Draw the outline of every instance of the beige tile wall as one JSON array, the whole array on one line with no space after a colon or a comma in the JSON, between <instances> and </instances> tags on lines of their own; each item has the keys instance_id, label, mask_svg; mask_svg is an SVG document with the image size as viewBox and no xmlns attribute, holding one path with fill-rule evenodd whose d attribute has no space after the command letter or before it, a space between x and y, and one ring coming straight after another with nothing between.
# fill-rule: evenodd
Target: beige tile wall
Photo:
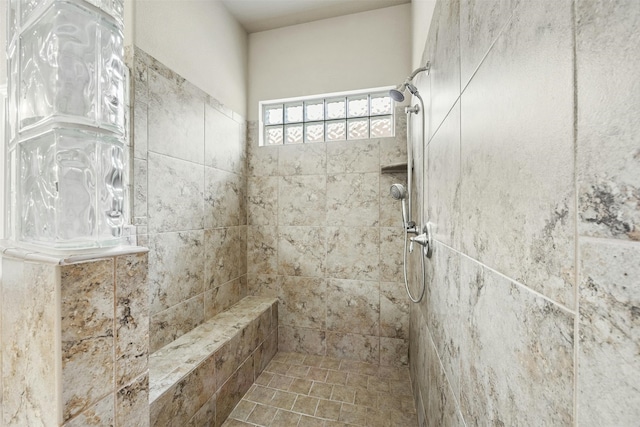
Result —
<instances>
[{"instance_id":1,"label":"beige tile wall","mask_svg":"<svg viewBox=\"0 0 640 427\"><path fill-rule=\"evenodd\" d=\"M410 364L420 425L529 425L632 426L640 419L640 393L633 379L640 377L640 343L639 242L639 93L635 70L640 66L637 38L640 10L636 1L611 2L596 0L485 1L455 0L437 2L424 55L432 64L432 74L417 85L428 103L424 171L416 175L417 192L424 201L426 217L432 223L436 241L433 258L427 262L428 285L425 301L411 307ZM426 177L426 187L420 188L422 174Z\"/></svg>"},{"instance_id":2,"label":"beige tile wall","mask_svg":"<svg viewBox=\"0 0 640 427\"><path fill-rule=\"evenodd\" d=\"M138 229L138 243L149 247L150 327L150 350L155 351L236 302L246 295L246 163L245 120L136 47L131 54L134 73L133 80L133 216Z\"/></svg>"},{"instance_id":3,"label":"beige tile wall","mask_svg":"<svg viewBox=\"0 0 640 427\"><path fill-rule=\"evenodd\" d=\"M402 226L400 204L390 198L389 188L393 182L406 182L406 174L390 175L380 173L380 166L406 161L405 116L400 107L397 112L396 138L264 147L258 147L257 123L250 121L248 131L248 193L247 209L248 221L247 246L248 293L278 297L280 301L279 351L291 351L393 365L407 364L409 309L402 282Z\"/></svg>"},{"instance_id":4,"label":"beige tile wall","mask_svg":"<svg viewBox=\"0 0 640 427\"><path fill-rule=\"evenodd\" d=\"M148 391L148 322L147 253L126 255L62 266L49 262L40 262L3 256L2 309L2 351L4 387L2 391L2 426L42 425L51 426L144 426L149 424Z\"/></svg>"}]
</instances>

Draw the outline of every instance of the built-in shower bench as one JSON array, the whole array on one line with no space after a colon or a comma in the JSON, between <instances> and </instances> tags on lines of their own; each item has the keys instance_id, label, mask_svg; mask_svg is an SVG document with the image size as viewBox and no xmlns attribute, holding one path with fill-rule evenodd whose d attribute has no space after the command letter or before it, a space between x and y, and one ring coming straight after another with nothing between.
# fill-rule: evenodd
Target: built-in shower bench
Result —
<instances>
[{"instance_id":1,"label":"built-in shower bench","mask_svg":"<svg viewBox=\"0 0 640 427\"><path fill-rule=\"evenodd\" d=\"M278 314L277 299L248 296L218 315L150 355L149 360L149 394L151 426L181 426L221 425L234 407L266 366L277 351L277 332Z\"/></svg>"}]
</instances>

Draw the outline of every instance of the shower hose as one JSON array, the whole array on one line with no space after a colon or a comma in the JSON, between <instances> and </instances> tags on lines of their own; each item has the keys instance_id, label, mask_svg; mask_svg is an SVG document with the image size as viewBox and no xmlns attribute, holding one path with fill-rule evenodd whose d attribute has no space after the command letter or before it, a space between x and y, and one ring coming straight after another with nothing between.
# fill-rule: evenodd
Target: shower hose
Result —
<instances>
[{"instance_id":1,"label":"shower hose","mask_svg":"<svg viewBox=\"0 0 640 427\"><path fill-rule=\"evenodd\" d=\"M403 264L404 280L406 291L410 300L414 303L419 303L423 298L425 293L426 287L425 261L424 259L425 257L422 248L420 248L420 255L422 267L422 289L418 298L414 298L411 294L408 283L407 272L407 250L408 252L407 237L408 233L409 232L405 231L404 236L404 245Z\"/></svg>"}]
</instances>

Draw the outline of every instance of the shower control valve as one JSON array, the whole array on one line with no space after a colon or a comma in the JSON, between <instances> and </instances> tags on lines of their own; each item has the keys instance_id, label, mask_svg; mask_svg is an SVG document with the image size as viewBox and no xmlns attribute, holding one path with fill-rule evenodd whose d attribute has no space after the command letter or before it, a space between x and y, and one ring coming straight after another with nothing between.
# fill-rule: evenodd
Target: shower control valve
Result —
<instances>
[{"instance_id":1,"label":"shower control valve","mask_svg":"<svg viewBox=\"0 0 640 427\"><path fill-rule=\"evenodd\" d=\"M429 243L429 239L425 232L424 234L421 234L415 237L410 238L411 241L419 244L424 247L426 247Z\"/></svg>"},{"instance_id":2,"label":"shower control valve","mask_svg":"<svg viewBox=\"0 0 640 427\"><path fill-rule=\"evenodd\" d=\"M423 234L418 235L410 238L411 243L410 244L410 252L412 248L414 242L422 246L424 255L430 258L432 253L431 239L430 226L426 224L423 229Z\"/></svg>"}]
</instances>

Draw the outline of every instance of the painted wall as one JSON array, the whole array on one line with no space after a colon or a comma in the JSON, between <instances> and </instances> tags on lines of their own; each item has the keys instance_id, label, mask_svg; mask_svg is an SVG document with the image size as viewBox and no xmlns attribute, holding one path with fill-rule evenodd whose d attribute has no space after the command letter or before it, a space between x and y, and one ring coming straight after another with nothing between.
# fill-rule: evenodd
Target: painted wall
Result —
<instances>
[{"instance_id":1,"label":"painted wall","mask_svg":"<svg viewBox=\"0 0 640 427\"><path fill-rule=\"evenodd\" d=\"M134 41L136 45L188 80L201 89L241 115L246 116L247 82L247 34L219 1L168 1L136 0L133 11Z\"/></svg>"},{"instance_id":2,"label":"painted wall","mask_svg":"<svg viewBox=\"0 0 640 427\"><path fill-rule=\"evenodd\" d=\"M421 425L636 425L640 416L640 395L636 380L640 375L640 317L636 314L640 303L640 190L638 186L640 174L640 89L635 73L640 63L640 6L636 0L613 2L598 0L485 1L453 0L437 3L424 54L433 62L432 75L419 81L419 89L429 102L424 153L416 162L416 183L436 240L433 258L427 263L427 295L420 305L411 305L410 363ZM422 152L421 142L414 138L415 150Z\"/></svg>"},{"instance_id":3,"label":"painted wall","mask_svg":"<svg viewBox=\"0 0 640 427\"><path fill-rule=\"evenodd\" d=\"M412 69L416 69L427 61L423 57L426 42L433 14L437 0L412 0L411 5L412 37Z\"/></svg>"},{"instance_id":4,"label":"painted wall","mask_svg":"<svg viewBox=\"0 0 640 427\"><path fill-rule=\"evenodd\" d=\"M0 85L6 83L7 74L6 65L7 60L6 53L6 26L7 0L0 0L0 23L2 23L2 30L0 30Z\"/></svg>"},{"instance_id":5,"label":"painted wall","mask_svg":"<svg viewBox=\"0 0 640 427\"><path fill-rule=\"evenodd\" d=\"M136 44L184 76L202 89L242 115L246 115L247 55L247 36L245 32L219 1L168 1L137 0L125 2L125 45ZM6 33L5 29L7 0L0 0L0 22L3 26L0 35L0 85L6 78Z\"/></svg>"},{"instance_id":6,"label":"painted wall","mask_svg":"<svg viewBox=\"0 0 640 427\"><path fill-rule=\"evenodd\" d=\"M394 85L404 80L411 68L411 36L410 5L407 4L256 33L249 34L249 76L248 119L256 120L258 116L258 101Z\"/></svg>"}]
</instances>

